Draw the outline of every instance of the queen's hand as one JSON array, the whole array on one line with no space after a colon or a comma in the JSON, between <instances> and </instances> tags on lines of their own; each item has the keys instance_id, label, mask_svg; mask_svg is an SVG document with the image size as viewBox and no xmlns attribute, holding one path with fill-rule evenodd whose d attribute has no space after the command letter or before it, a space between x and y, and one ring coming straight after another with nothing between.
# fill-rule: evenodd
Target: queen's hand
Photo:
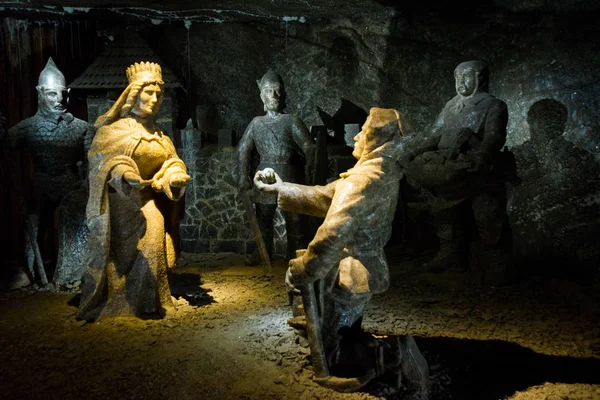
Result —
<instances>
[{"instance_id":1,"label":"queen's hand","mask_svg":"<svg viewBox=\"0 0 600 400\"><path fill-rule=\"evenodd\" d=\"M182 172L180 173L176 173L172 174L169 180L169 182L170 186L177 187L185 187L190 179L190 176L187 174Z\"/></svg>"}]
</instances>

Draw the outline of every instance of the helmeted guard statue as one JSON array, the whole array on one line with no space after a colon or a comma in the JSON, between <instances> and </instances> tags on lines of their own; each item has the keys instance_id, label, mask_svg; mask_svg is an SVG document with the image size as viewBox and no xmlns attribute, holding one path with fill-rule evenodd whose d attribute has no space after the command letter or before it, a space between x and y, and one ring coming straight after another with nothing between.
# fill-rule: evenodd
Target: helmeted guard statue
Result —
<instances>
[{"instance_id":1,"label":"helmeted guard statue","mask_svg":"<svg viewBox=\"0 0 600 400\"><path fill-rule=\"evenodd\" d=\"M260 95L267 115L255 117L248 126L243 135L238 146L239 192L245 192L251 188L251 157L253 150L257 151L260 158L260 163L257 169L271 168L286 181L296 183L302 183L309 182L311 173L314 154L314 144L309 132L302 120L295 115L282 113L285 107L285 95L284 82L278 73L271 69L257 82L260 91ZM273 222L277 206L276 196L255 190L254 195L254 201L256 205L256 215L269 255L272 256L273 238ZM284 211L287 235L287 258L293 257L296 250L305 246L304 237L297 214Z\"/></svg>"},{"instance_id":2,"label":"helmeted guard statue","mask_svg":"<svg viewBox=\"0 0 600 400\"><path fill-rule=\"evenodd\" d=\"M50 227L56 210L60 207L59 228L59 248L54 283L62 283L80 278L83 271L83 254L86 240L85 223L85 202L88 194L84 183L87 170L87 153L96 129L85 121L76 118L65 109L68 92L64 76L50 57L40 75L37 88L38 96L38 109L35 115L20 122L8 130L8 149L26 150L30 155L33 163L32 184L20 181L21 171L13 171L22 197L27 230L26 243L28 269L32 271L36 258L41 282L45 283L45 273L41 267L40 248Z\"/></svg>"}]
</instances>

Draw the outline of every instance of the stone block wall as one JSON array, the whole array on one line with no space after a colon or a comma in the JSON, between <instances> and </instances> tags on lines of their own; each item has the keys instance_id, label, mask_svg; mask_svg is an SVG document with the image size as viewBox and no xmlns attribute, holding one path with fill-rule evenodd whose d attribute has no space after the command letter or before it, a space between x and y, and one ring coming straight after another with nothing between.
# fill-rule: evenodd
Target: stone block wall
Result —
<instances>
[{"instance_id":1,"label":"stone block wall","mask_svg":"<svg viewBox=\"0 0 600 400\"><path fill-rule=\"evenodd\" d=\"M219 149L214 145L199 149L186 149L180 150L180 155L188 167L188 172L192 178L186 192L185 203L185 216L180 225L181 247L182 251L193 253L209 253L232 252L240 254L251 254L256 250L257 246L252 234L242 203L236 199L237 187L236 150L233 146ZM274 257L279 258L285 256L285 221L278 210L275 223L275 230Z\"/></svg>"}]
</instances>

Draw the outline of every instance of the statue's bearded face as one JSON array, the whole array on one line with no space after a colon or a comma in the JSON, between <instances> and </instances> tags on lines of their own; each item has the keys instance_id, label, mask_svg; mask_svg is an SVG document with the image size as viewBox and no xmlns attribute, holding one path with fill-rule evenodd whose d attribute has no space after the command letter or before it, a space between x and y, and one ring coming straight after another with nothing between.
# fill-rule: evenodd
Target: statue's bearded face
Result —
<instances>
[{"instance_id":1,"label":"statue's bearded face","mask_svg":"<svg viewBox=\"0 0 600 400\"><path fill-rule=\"evenodd\" d=\"M477 78L477 74L475 70L468 68L456 71L455 76L455 84L456 92L460 95L466 97L471 95L476 91L478 82Z\"/></svg>"},{"instance_id":2,"label":"statue's bearded face","mask_svg":"<svg viewBox=\"0 0 600 400\"><path fill-rule=\"evenodd\" d=\"M68 94L67 88L60 86L53 87L37 86L38 96L38 105L41 112L46 115L59 115L66 112L65 104L67 100Z\"/></svg>"},{"instance_id":3,"label":"statue's bearded face","mask_svg":"<svg viewBox=\"0 0 600 400\"><path fill-rule=\"evenodd\" d=\"M131 112L141 118L147 118L157 114L163 97L163 91L160 85L156 84L150 84L143 87L140 91Z\"/></svg>"},{"instance_id":4,"label":"statue's bearded face","mask_svg":"<svg viewBox=\"0 0 600 400\"><path fill-rule=\"evenodd\" d=\"M283 89L279 82L266 82L261 89L260 97L263 102L265 111L281 111L282 100L283 94Z\"/></svg>"}]
</instances>

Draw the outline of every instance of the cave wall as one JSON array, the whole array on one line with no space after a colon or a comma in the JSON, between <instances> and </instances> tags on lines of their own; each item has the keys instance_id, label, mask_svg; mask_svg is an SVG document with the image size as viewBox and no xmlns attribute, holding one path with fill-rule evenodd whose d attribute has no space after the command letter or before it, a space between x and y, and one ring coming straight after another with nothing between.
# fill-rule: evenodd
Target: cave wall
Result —
<instances>
[{"instance_id":1,"label":"cave wall","mask_svg":"<svg viewBox=\"0 0 600 400\"><path fill-rule=\"evenodd\" d=\"M511 2L481 5L403 8L399 7L374 8L373 12L348 17L284 18L218 23L201 23L186 21L121 21L112 23L138 30L181 80L187 92L180 104L178 127L182 129L191 117L206 137L202 146L209 146L192 167L195 185L188 197L182 239L187 251L219 251L226 248L241 252L252 250L251 238L239 204L224 198L222 193L234 194L235 161L232 151L216 147L218 129L233 129L239 138L252 118L263 113L256 82L270 66L283 75L287 92L287 111L299 115L308 126L325 125L336 131L345 123L362 123L371 106L397 108L406 117L408 134L420 135L454 94L453 70L458 63L471 59L488 61L491 71L490 93L507 102L509 113L507 145L515 154L523 183L510 189L509 209L517 253L524 259L534 253L538 259L550 247L578 262L587 262L599 256L589 233L598 232L598 163L600 128L599 29L590 11L595 5L565 8L533 2L517 7ZM542 100L555 100L567 111L563 129L552 138L533 137L531 125L545 114L530 115L530 108ZM221 230L205 229L202 221L214 223L214 204L229 210L218 224ZM4 100L0 104L11 125L17 122L8 109L16 108L12 101ZM112 25L104 21L98 30L109 33ZM17 64L13 52L8 56L13 70ZM78 67L87 67L87 57ZM20 97L13 89L11 99ZM80 58L75 55L65 65ZM25 29L36 29L35 22Z\"/></svg>"},{"instance_id":2,"label":"cave wall","mask_svg":"<svg viewBox=\"0 0 600 400\"><path fill-rule=\"evenodd\" d=\"M508 103L510 115L507 146L514 147L528 140L527 111L534 102L543 98L556 98L570 109L565 138L579 146L594 152L598 151L599 122L596 116L599 110L597 59L599 32L591 14L579 11L560 13L535 10L516 13L499 8L433 11L393 9L353 18L329 18L311 22L283 21L257 23L191 24L188 30L182 23L156 27L152 35L160 54L185 76L193 103L216 107L216 125L233 127L240 135L250 119L263 112L255 82L270 67L276 68L284 78L288 93L288 112L299 114L308 125L323 124L316 107L332 115L339 111L343 98L367 112L372 105L395 107L403 112L414 132L423 131L454 93L453 70L458 63L470 59L481 59L491 64L491 92Z\"/></svg>"},{"instance_id":3,"label":"cave wall","mask_svg":"<svg viewBox=\"0 0 600 400\"><path fill-rule=\"evenodd\" d=\"M584 13L573 11L564 13L531 11L511 12L500 8L451 13L406 12L390 9L385 13L352 19L334 18L311 24L300 23L192 25L190 31L192 88L201 107L217 110L212 125L232 127L240 134L251 119L262 112L255 81L271 66L284 76L288 93L288 111L300 115L308 126L329 123L322 118L323 113L343 122L362 122L370 106L395 107L407 118L409 135L423 132L454 93L453 70L458 63L471 59L483 59L491 65L490 92L506 102L509 109L507 147L515 153L522 183L510 188L509 211L518 258L535 263L559 255L575 264L597 261L598 253L593 237L598 231L598 157L600 88L598 78L598 29ZM557 137L533 138L532 118L548 119L539 115L532 117L531 106L543 100L554 100L566 109L566 120ZM173 25L161 33L167 54L185 53L187 29ZM557 149L542 155L552 141ZM536 151L541 160L530 161Z\"/></svg>"}]
</instances>

